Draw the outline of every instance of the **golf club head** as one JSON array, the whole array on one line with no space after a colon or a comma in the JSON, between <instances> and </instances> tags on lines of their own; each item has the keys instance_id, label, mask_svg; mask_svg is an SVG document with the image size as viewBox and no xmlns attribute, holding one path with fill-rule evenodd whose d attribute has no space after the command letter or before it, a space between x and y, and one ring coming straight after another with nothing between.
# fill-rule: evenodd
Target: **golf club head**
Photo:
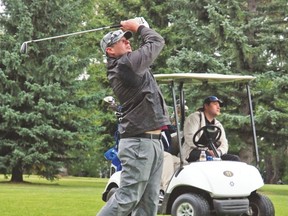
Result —
<instances>
[{"instance_id":1,"label":"golf club head","mask_svg":"<svg viewBox=\"0 0 288 216\"><path fill-rule=\"evenodd\" d=\"M22 54L26 54L27 53L28 43L29 42L24 42L21 46L20 51Z\"/></svg>"}]
</instances>

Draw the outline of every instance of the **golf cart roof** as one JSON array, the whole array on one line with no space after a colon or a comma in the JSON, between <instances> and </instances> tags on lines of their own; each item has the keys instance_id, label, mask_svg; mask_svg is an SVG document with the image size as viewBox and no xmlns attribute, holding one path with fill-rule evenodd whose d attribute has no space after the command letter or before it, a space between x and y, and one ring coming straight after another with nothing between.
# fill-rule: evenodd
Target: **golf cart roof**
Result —
<instances>
[{"instance_id":1,"label":"golf cart roof","mask_svg":"<svg viewBox=\"0 0 288 216\"><path fill-rule=\"evenodd\" d=\"M201 83L205 82L212 83L236 82L242 82L247 83L256 78L257 77L246 75L226 75L222 74L202 73L174 73L172 74L156 74L154 75L158 83L169 83L172 81L179 83L181 82L184 83Z\"/></svg>"}]
</instances>

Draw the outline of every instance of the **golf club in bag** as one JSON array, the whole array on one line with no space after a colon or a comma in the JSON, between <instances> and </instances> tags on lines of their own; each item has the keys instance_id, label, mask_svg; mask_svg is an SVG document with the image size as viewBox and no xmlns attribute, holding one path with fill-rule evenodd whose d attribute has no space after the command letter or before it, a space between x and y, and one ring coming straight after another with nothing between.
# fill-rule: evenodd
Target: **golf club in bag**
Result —
<instances>
[{"instance_id":1,"label":"golf club in bag","mask_svg":"<svg viewBox=\"0 0 288 216\"><path fill-rule=\"evenodd\" d=\"M22 46L21 44L20 52L23 53L27 53L28 45L29 43L33 43L42 41L55 39L60 38L72 36L81 34L93 32L102 30L107 29L114 28L118 28L122 26L119 23L118 25L114 25L110 26L102 27L89 30L82 31L71 33L61 35L50 37L39 39L32 40L23 42Z\"/></svg>"},{"instance_id":2,"label":"golf club in bag","mask_svg":"<svg viewBox=\"0 0 288 216\"><path fill-rule=\"evenodd\" d=\"M115 116L116 116L118 121L117 126L117 128L114 134L115 145L111 148L107 150L104 154L104 156L106 159L111 161L110 173L110 177L114 172L119 171L123 168L122 167L121 162L118 157L118 149L120 138L120 134L118 130L118 124L121 122L123 113L121 112L122 106L115 101L114 97L110 96L108 96L104 98L104 101L108 104L109 104L108 108L114 111Z\"/></svg>"}]
</instances>

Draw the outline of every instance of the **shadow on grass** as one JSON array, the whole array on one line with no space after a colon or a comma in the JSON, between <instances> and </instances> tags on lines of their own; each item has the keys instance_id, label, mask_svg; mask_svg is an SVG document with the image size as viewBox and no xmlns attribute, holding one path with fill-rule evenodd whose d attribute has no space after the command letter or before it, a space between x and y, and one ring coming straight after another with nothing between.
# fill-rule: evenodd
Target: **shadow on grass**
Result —
<instances>
[{"instance_id":1,"label":"shadow on grass","mask_svg":"<svg viewBox=\"0 0 288 216\"><path fill-rule=\"evenodd\" d=\"M40 178L36 179L35 177L31 177L31 180L31 181L24 180L21 182L10 181L12 180L8 178L10 177L3 176L5 180L0 180L0 184L4 184L19 185L37 185L54 186L59 186L59 179L52 180L48 180L44 178ZM28 179L26 178L28 178L29 180L30 176L24 178ZM45 182L38 182L40 181L47 181Z\"/></svg>"},{"instance_id":2,"label":"shadow on grass","mask_svg":"<svg viewBox=\"0 0 288 216\"><path fill-rule=\"evenodd\" d=\"M26 181L20 182L4 181L0 181L0 184L4 184L19 185L38 185L42 186L40 185L51 186L60 186L59 183L48 183L32 182Z\"/></svg>"},{"instance_id":3,"label":"shadow on grass","mask_svg":"<svg viewBox=\"0 0 288 216\"><path fill-rule=\"evenodd\" d=\"M104 188L108 180L108 179L91 178L87 177L87 178L83 177L65 176L59 176L59 178L52 180L48 180L42 177L36 176L37 175L33 175L29 176L25 176L23 182L11 182L11 180L3 176L2 177L4 178L0 178L0 186L1 184L14 185L22 185L39 186L43 186L56 187L60 186L66 188L87 188L99 186L99 187Z\"/></svg>"}]
</instances>

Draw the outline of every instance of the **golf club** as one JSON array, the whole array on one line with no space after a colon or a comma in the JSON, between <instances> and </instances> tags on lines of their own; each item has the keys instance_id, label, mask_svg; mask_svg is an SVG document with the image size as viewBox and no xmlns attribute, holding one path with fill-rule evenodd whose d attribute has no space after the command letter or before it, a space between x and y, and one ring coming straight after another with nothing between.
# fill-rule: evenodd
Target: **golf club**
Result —
<instances>
[{"instance_id":1,"label":"golf club","mask_svg":"<svg viewBox=\"0 0 288 216\"><path fill-rule=\"evenodd\" d=\"M80 34L82 34L96 31L105 30L103 29L118 28L122 26L119 24L117 25L109 26L97 28L89 30L82 31L71 33L61 35L50 37L39 39L22 42L24 43L21 45L20 52L23 53L27 53L28 43L38 42L42 41L55 39L60 38L72 36Z\"/></svg>"}]
</instances>

